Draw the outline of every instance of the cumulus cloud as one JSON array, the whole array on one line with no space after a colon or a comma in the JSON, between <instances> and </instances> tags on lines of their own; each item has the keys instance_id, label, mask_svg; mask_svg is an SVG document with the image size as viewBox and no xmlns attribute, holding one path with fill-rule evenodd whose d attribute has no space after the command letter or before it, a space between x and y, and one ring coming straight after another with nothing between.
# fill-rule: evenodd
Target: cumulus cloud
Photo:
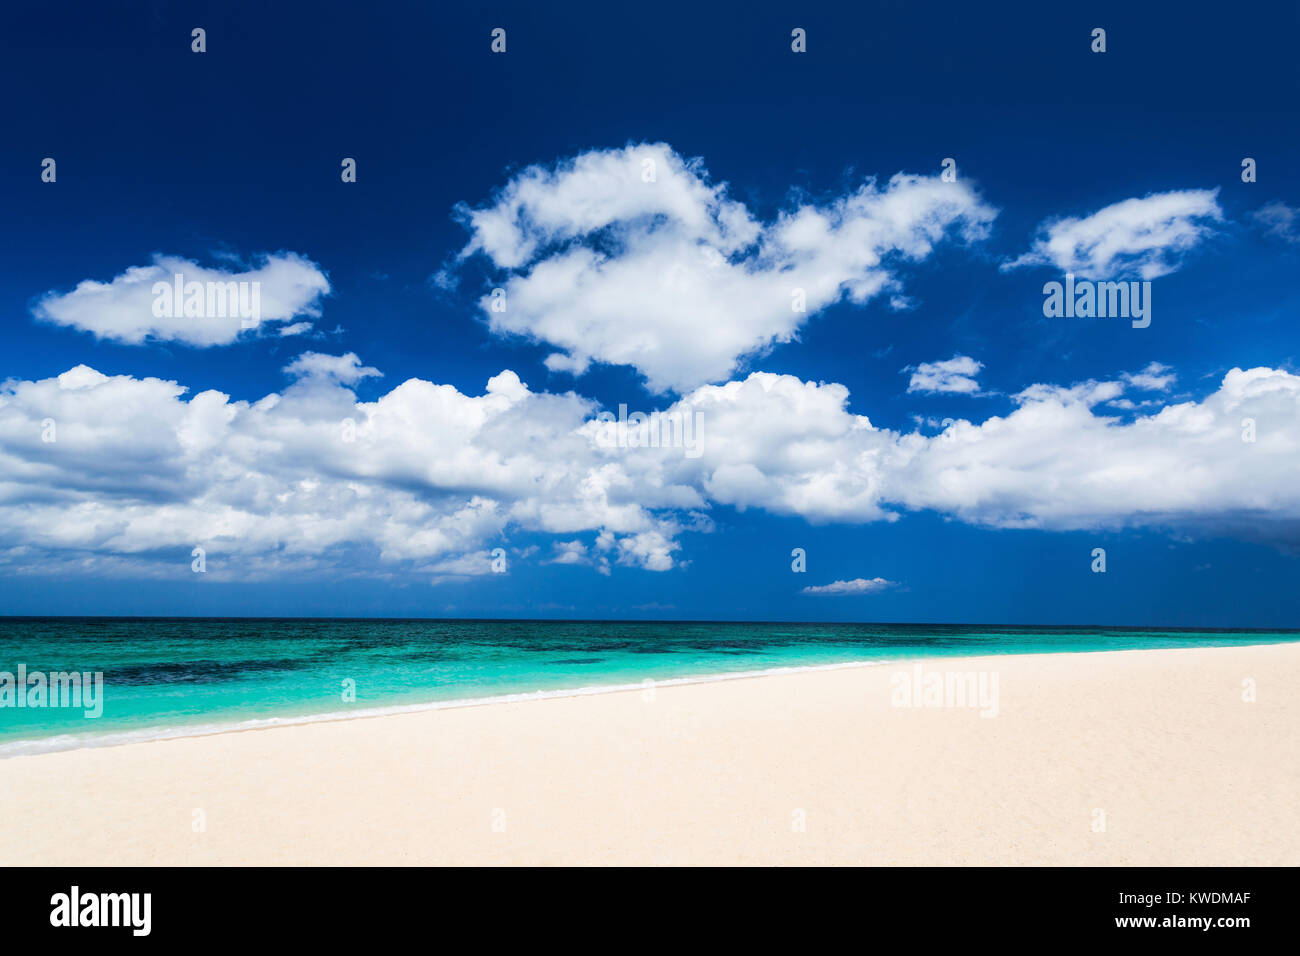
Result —
<instances>
[{"instance_id":1,"label":"cumulus cloud","mask_svg":"<svg viewBox=\"0 0 1300 956\"><path fill-rule=\"evenodd\" d=\"M1030 251L1001 267L1005 270L1028 265L1050 265L1083 278L1113 280L1129 276L1150 280L1177 270L1188 252L1211 235L1223 216L1217 201L1217 189L1173 191L1120 201L1083 218L1060 218L1042 223Z\"/></svg>"},{"instance_id":2,"label":"cumulus cloud","mask_svg":"<svg viewBox=\"0 0 1300 956\"><path fill-rule=\"evenodd\" d=\"M838 580L826 585L804 587L801 593L808 595L827 595L831 596L858 595L874 593L893 587L895 583L880 577L869 579Z\"/></svg>"},{"instance_id":3,"label":"cumulus cloud","mask_svg":"<svg viewBox=\"0 0 1300 956\"><path fill-rule=\"evenodd\" d=\"M1170 404L1126 424L1097 411L1099 405L1119 397L1125 387L1119 382L1090 382L1067 388L1036 385L1014 397L1019 406L1013 413L977 424L961 421L935 440L907 436L899 443L907 458L897 469L894 499L909 508L933 509L975 524L1012 528L1080 529L1139 527L1175 528L1191 534L1210 528L1255 539L1282 538L1295 534L1293 524L1300 515L1300 486L1292 479L1300 447L1300 378L1279 369L1230 370L1217 390L1202 400ZM1249 418L1257 429L1255 441L1243 441Z\"/></svg>"},{"instance_id":4,"label":"cumulus cloud","mask_svg":"<svg viewBox=\"0 0 1300 956\"><path fill-rule=\"evenodd\" d=\"M68 293L49 292L38 301L33 311L37 319L93 333L99 338L137 345L149 340L177 342L196 347L228 345L262 322L285 322L300 316L319 317L319 300L330 291L329 281L318 265L294 252L261 255L255 267L237 271L208 268L181 257L156 255L150 265L133 267L108 282L86 279ZM302 334L312 327L307 321L279 328L280 335ZM179 275L183 295L173 295Z\"/></svg>"},{"instance_id":5,"label":"cumulus cloud","mask_svg":"<svg viewBox=\"0 0 1300 956\"><path fill-rule=\"evenodd\" d=\"M661 517L635 499L655 496L629 491L629 478L582 431L594 408L577 395L535 395L509 370L492 377L482 395L465 395L453 387L410 378L373 402L360 402L348 385L374 373L351 355L332 357L309 353L289 364L290 386L250 403L213 390L191 395L176 382L101 373L82 365L52 379L5 382L0 396L0 555L25 568L36 554L77 552L187 568L190 548L207 547L209 572L244 578L290 569L369 569L382 574L397 566L447 575L482 566L486 558L474 555L509 528L546 533L603 535L613 563L669 569L681 525L671 514ZM684 514L690 497L662 491Z\"/></svg>"},{"instance_id":6,"label":"cumulus cloud","mask_svg":"<svg viewBox=\"0 0 1300 956\"><path fill-rule=\"evenodd\" d=\"M1300 514L1300 485L1293 477L1300 455L1300 377L1279 369L1230 370L1216 390L1201 400L1167 404L1125 423L1101 408L1133 388L1123 380L1082 382L1066 386L1035 384L1013 396L1013 411L975 423L960 419L937 436L881 429L849 410L847 388L759 372L740 382L702 388L683 399L703 414L700 458L668 460L675 482L700 488L711 502L802 517L815 523L896 520L908 511L929 510L984 527L1066 530L1136 527L1167 528L1192 535L1208 528L1257 540L1291 536ZM1246 419L1254 420L1254 441L1242 441Z\"/></svg>"},{"instance_id":7,"label":"cumulus cloud","mask_svg":"<svg viewBox=\"0 0 1300 956\"><path fill-rule=\"evenodd\" d=\"M906 263L924 260L945 237L971 241L984 237L995 213L967 184L899 173L883 183L868 178L857 190L821 205L801 201L769 221L759 220L721 184L713 183L701 162L682 158L664 143L586 152L550 167L531 166L512 178L487 205L457 209L472 237L460 256L484 255L505 297L486 295L481 303L492 331L547 343L559 349L546 360L550 369L582 375L592 361L636 367L654 392L678 391L728 378L744 356L792 339L809 316L844 299L860 304L886 292L894 309L909 307L899 279Z\"/></svg>"},{"instance_id":8,"label":"cumulus cloud","mask_svg":"<svg viewBox=\"0 0 1300 956\"><path fill-rule=\"evenodd\" d=\"M35 571L189 575L190 549L203 546L212 577L255 578L288 573L471 576L488 566L488 552L519 534L551 536L553 562L667 571L689 560L688 532L709 533L714 508L759 509L816 523L892 521L925 509L979 526L1059 530L1139 527L1233 535L1290 546L1300 542L1300 427L1300 376L1272 368L1232 369L1209 396L1166 405L1125 422L1100 409L1168 375L1163 366L1104 381L1032 385L1013 396L1014 410L978 423L960 420L939 434L893 432L850 410L846 387L769 373L696 389L665 410L699 414L698 457L675 447L615 447L599 442L598 405L576 395L534 392L509 369L489 379L481 395L412 377L372 401L359 401L353 386L377 374L355 357L307 353L288 365L289 383L280 391L249 402L212 390L192 394L176 381L106 374L82 365L38 381L9 380L0 387L0 564L15 573Z\"/></svg>"},{"instance_id":9,"label":"cumulus cloud","mask_svg":"<svg viewBox=\"0 0 1300 956\"><path fill-rule=\"evenodd\" d=\"M951 359L929 363L923 363L902 370L912 372L907 392L975 394L979 392L979 385L974 377L983 367L981 363L970 357L958 354Z\"/></svg>"}]
</instances>

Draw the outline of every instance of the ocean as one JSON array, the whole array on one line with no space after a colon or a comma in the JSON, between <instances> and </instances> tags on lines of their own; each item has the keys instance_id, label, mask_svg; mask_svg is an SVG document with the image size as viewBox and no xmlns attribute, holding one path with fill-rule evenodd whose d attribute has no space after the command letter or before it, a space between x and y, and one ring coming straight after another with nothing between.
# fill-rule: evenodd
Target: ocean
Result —
<instances>
[{"instance_id":1,"label":"ocean","mask_svg":"<svg viewBox=\"0 0 1300 956\"><path fill-rule=\"evenodd\" d=\"M605 692L656 683L719 679L789 669L882 664L902 660L997 654L1050 653L1274 643L1300 640L1300 630L1259 631L1078 627L601 621L0 617L0 757L277 724L462 705L490 700ZM29 675L66 672L103 673L101 715L88 718L86 707L15 707L19 666ZM5 673L12 692L4 697Z\"/></svg>"}]
</instances>

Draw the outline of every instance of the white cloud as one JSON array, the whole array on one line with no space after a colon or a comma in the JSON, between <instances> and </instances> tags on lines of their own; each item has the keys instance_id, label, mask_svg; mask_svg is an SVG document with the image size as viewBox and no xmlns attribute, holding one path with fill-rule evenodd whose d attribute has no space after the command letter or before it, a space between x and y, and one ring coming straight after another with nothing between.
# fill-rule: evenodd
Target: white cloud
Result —
<instances>
[{"instance_id":1,"label":"white cloud","mask_svg":"<svg viewBox=\"0 0 1300 956\"><path fill-rule=\"evenodd\" d=\"M899 447L908 457L897 469L890 497L908 508L931 508L972 523L1002 527L1081 529L1147 526L1195 532L1211 526L1253 539L1293 535L1285 526L1300 519L1300 484L1294 480L1295 463L1300 459L1300 378L1279 369L1230 370L1217 390L1201 401L1170 404L1125 424L1096 410L1097 405L1120 397L1125 386L1117 382L1086 383L1069 389L1035 385L1016 396L1019 406L1013 413L977 424L959 422L944 436L926 440L903 438ZM1256 421L1256 442L1242 441L1246 418Z\"/></svg>"},{"instance_id":2,"label":"white cloud","mask_svg":"<svg viewBox=\"0 0 1300 956\"><path fill-rule=\"evenodd\" d=\"M790 376L755 373L743 381L701 388L683 399L703 415L699 459L666 458L668 474L678 484L699 488L711 502L798 516L814 522L860 522L894 520L909 510L930 510L980 526L1061 530L1135 527L1167 528L1194 534L1206 529L1257 539L1297 538L1295 523L1300 521L1300 483L1293 478L1300 451L1300 377L1280 369L1230 370L1218 389L1203 399L1160 406L1126 423L1099 410L1131 387L1123 381L1087 381L1066 387L1036 383L1014 396L1015 410L976 424L961 419L940 434L902 433L874 427L868 418L848 411L848 391L841 385L804 382ZM1255 421L1255 442L1242 441L1245 418Z\"/></svg>"},{"instance_id":3,"label":"white cloud","mask_svg":"<svg viewBox=\"0 0 1300 956\"><path fill-rule=\"evenodd\" d=\"M1215 189L1173 191L1120 201L1083 218L1062 218L1042 223L1030 251L1001 267L1005 270L1027 265L1052 265L1064 273L1072 273L1082 278L1112 280L1131 275L1150 280L1177 270L1185 254L1214 233L1215 225L1223 218Z\"/></svg>"},{"instance_id":4,"label":"white cloud","mask_svg":"<svg viewBox=\"0 0 1300 956\"><path fill-rule=\"evenodd\" d=\"M245 320L233 306L235 299L206 301L208 288L225 294L229 283L243 283L244 304L252 306L255 282L259 322L284 322L300 316L319 317L319 300L331 290L328 280L317 264L293 252L261 256L256 267L236 272L207 268L180 257L156 255L151 265L132 267L109 282L83 280L69 293L48 292L32 310L38 319L94 333L97 337L136 345L149 340L171 341L199 347L231 344L245 331ZM184 287L197 282L203 287L201 314L184 314L188 291L176 303L155 293L156 283L173 287L178 274ZM299 334L310 328L310 323L300 321L280 330L281 335ZM221 301L232 303L221 308Z\"/></svg>"},{"instance_id":5,"label":"white cloud","mask_svg":"<svg viewBox=\"0 0 1300 956\"><path fill-rule=\"evenodd\" d=\"M283 370L288 374L297 378L313 378L326 379L343 384L353 384L367 377L382 377L382 373L374 368L361 365L358 357L354 352L338 356L306 351L300 355Z\"/></svg>"},{"instance_id":6,"label":"white cloud","mask_svg":"<svg viewBox=\"0 0 1300 956\"><path fill-rule=\"evenodd\" d=\"M1266 204L1252 214L1252 218L1264 228L1268 233L1292 243L1300 242L1300 210L1279 201L1274 201Z\"/></svg>"},{"instance_id":7,"label":"white cloud","mask_svg":"<svg viewBox=\"0 0 1300 956\"><path fill-rule=\"evenodd\" d=\"M581 540L575 539L568 541L556 542L553 546L554 554L548 563L577 565L590 563L586 545Z\"/></svg>"},{"instance_id":8,"label":"white cloud","mask_svg":"<svg viewBox=\"0 0 1300 956\"><path fill-rule=\"evenodd\" d=\"M681 401L700 415L699 436L700 458L665 457L665 466L676 484L699 488L708 500L740 509L757 508L780 514L801 516L816 522L890 520L894 517L881 506L888 459L896 435L873 427L868 418L846 412L849 390L840 384L804 382L794 376L755 372L743 380L699 388Z\"/></svg>"},{"instance_id":9,"label":"white cloud","mask_svg":"<svg viewBox=\"0 0 1300 956\"><path fill-rule=\"evenodd\" d=\"M958 354L951 359L929 363L923 363L902 370L912 372L907 389L907 392L977 394L980 387L974 377L983 367L981 363L970 357Z\"/></svg>"},{"instance_id":10,"label":"white cloud","mask_svg":"<svg viewBox=\"0 0 1300 956\"><path fill-rule=\"evenodd\" d=\"M386 572L405 566L448 576L479 565L484 547L507 528L553 534L604 536L612 562L660 570L671 569L681 524L673 513L658 514L637 499L654 500L651 490L635 489L610 452L596 448L583 428L595 409L576 395L533 394L510 370L491 378L483 395L466 395L451 387L411 378L372 402L360 402L348 386L377 373L352 355L303 354L285 369L296 380L282 391L249 403L212 390L189 396L177 382L106 375L81 365L52 380L6 382L0 392L0 549L20 567L36 567L35 554L112 555L134 569L142 562L186 570L192 546L205 546L213 576L255 577L287 569ZM702 502L676 490L659 490L678 509ZM53 443L42 440L46 420L54 421Z\"/></svg>"},{"instance_id":11,"label":"white cloud","mask_svg":"<svg viewBox=\"0 0 1300 956\"><path fill-rule=\"evenodd\" d=\"M880 577L869 579L838 580L826 585L804 587L801 593L808 595L825 595L829 596L856 595L875 593L893 587L895 583Z\"/></svg>"},{"instance_id":12,"label":"white cloud","mask_svg":"<svg viewBox=\"0 0 1300 956\"><path fill-rule=\"evenodd\" d=\"M495 571L492 553L487 550L469 552L440 560L418 570L425 572L432 572L431 584L462 581L468 578L479 577L495 573L508 573L508 561L505 566L506 570L499 572Z\"/></svg>"},{"instance_id":13,"label":"white cloud","mask_svg":"<svg viewBox=\"0 0 1300 956\"><path fill-rule=\"evenodd\" d=\"M1153 361L1138 373L1126 374L1122 375L1123 380L1134 387L1142 390L1155 391L1167 391L1176 380L1177 376L1172 371L1170 367L1161 363Z\"/></svg>"},{"instance_id":14,"label":"white cloud","mask_svg":"<svg viewBox=\"0 0 1300 956\"><path fill-rule=\"evenodd\" d=\"M377 373L355 357L306 353L288 366L294 380L284 389L250 403L213 390L190 394L177 382L108 374L80 365L54 378L0 384L0 564L13 572L189 575L190 549L205 546L212 577L252 578L293 573L467 576L482 570L489 549L521 533L551 536L554 562L669 570L691 556L685 533L711 531L710 510L723 506L797 516L814 523L891 521L922 508L979 526L1054 530L1149 527L1191 534L1214 532L1292 546L1300 542L1300 376L1270 368L1231 371L1204 399L1165 405L1125 422L1098 409L1171 374L1163 368L1068 386L1033 384L1016 395L1012 412L977 423L959 421L938 435L882 429L850 410L846 387L767 373L693 391L675 408L700 414L699 458L686 457L680 448L606 447L595 441L597 405L576 395L532 392L511 370L493 376L479 396L413 377L370 402L359 401L351 386ZM1241 440L1247 418L1254 422L1254 442Z\"/></svg>"},{"instance_id":15,"label":"white cloud","mask_svg":"<svg viewBox=\"0 0 1300 956\"><path fill-rule=\"evenodd\" d=\"M983 237L996 212L963 183L942 183L939 178L898 174L882 185L875 180L822 206L803 202L762 223L723 186L711 183L702 162L685 160L664 143L588 152L550 168L531 166L510 180L489 205L457 210L472 236L461 258L482 252L497 270L496 284L505 292L504 310L493 309L493 295L480 303L494 333L527 337L558 348L546 361L551 370L582 374L592 361L636 367L654 391L682 390L727 378L745 356L793 338L808 317L845 298L860 304L887 292L894 308L909 307L898 276L905 263L926 259L936 243L951 235L969 242Z\"/></svg>"}]
</instances>

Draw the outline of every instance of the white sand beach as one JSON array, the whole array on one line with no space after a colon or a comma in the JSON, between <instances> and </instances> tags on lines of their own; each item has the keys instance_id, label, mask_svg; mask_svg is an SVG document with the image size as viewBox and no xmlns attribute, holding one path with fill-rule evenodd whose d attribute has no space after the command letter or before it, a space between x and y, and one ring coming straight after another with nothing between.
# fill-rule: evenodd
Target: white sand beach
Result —
<instances>
[{"instance_id":1,"label":"white sand beach","mask_svg":"<svg viewBox=\"0 0 1300 956\"><path fill-rule=\"evenodd\" d=\"M803 672L601 695L486 705L10 758L0 763L0 864L130 865L239 864L857 864L1300 865L1300 644L970 658L924 662L925 672L964 671L997 674L998 714L983 718L976 707L894 707L895 676L911 664ZM1244 700L1245 681L1254 681L1255 701Z\"/></svg>"}]
</instances>

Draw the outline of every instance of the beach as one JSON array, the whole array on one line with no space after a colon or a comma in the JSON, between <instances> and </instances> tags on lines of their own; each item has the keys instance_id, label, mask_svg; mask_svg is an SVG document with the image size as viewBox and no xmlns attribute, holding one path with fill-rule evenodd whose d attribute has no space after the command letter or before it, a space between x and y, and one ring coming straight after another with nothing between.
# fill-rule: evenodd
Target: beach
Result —
<instances>
[{"instance_id":1,"label":"beach","mask_svg":"<svg viewBox=\"0 0 1300 956\"><path fill-rule=\"evenodd\" d=\"M7 865L738 865L1299 865L1300 856L1300 643L1254 646L986 656L839 668L323 722L0 759L0 863ZM952 699L953 686L979 687L984 699ZM927 701L932 673L947 690Z\"/></svg>"}]
</instances>

